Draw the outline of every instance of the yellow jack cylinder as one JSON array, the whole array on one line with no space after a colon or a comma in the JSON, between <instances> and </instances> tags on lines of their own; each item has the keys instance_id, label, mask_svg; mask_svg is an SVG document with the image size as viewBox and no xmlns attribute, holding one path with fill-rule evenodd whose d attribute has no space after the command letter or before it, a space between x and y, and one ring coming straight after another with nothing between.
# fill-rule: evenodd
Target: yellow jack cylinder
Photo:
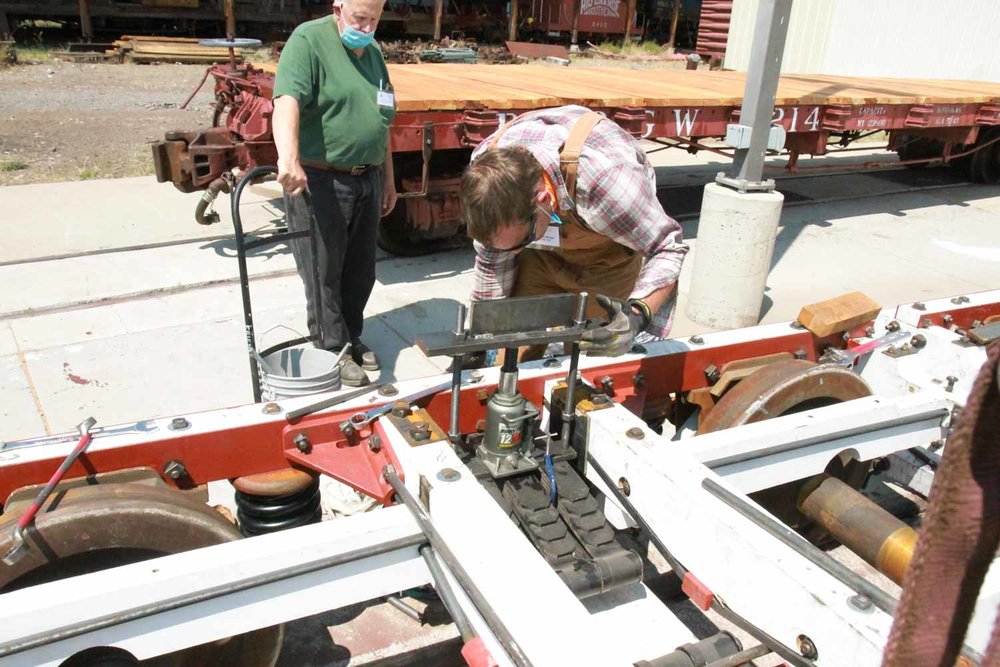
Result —
<instances>
[{"instance_id":1,"label":"yellow jack cylinder","mask_svg":"<svg viewBox=\"0 0 1000 667\"><path fill-rule=\"evenodd\" d=\"M826 475L818 475L804 485L799 496L798 506L802 513L895 582L901 585L912 556L917 539L916 531L840 480Z\"/></svg>"}]
</instances>

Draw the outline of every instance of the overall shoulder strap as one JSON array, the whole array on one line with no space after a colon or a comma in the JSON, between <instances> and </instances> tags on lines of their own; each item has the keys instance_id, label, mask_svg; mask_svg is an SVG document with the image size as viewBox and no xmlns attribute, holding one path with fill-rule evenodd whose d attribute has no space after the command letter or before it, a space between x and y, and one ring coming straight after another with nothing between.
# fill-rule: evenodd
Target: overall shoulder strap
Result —
<instances>
[{"instance_id":1,"label":"overall shoulder strap","mask_svg":"<svg viewBox=\"0 0 1000 667\"><path fill-rule=\"evenodd\" d=\"M496 147L501 136L513 125L523 120L531 117L539 113L539 110L522 113L506 123L493 134L487 149L487 151Z\"/></svg>"},{"instance_id":2,"label":"overall shoulder strap","mask_svg":"<svg viewBox=\"0 0 1000 667\"><path fill-rule=\"evenodd\" d=\"M570 199L575 202L579 159L584 144L594 127L606 117L596 112L591 111L580 116L572 126L560 153L560 170L564 179Z\"/></svg>"}]
</instances>

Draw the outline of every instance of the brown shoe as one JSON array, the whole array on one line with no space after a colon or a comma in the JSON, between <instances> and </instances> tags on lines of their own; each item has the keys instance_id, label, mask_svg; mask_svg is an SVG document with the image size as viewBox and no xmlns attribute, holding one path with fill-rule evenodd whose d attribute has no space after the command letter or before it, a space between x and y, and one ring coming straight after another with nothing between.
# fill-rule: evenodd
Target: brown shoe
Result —
<instances>
[{"instance_id":1,"label":"brown shoe","mask_svg":"<svg viewBox=\"0 0 1000 667\"><path fill-rule=\"evenodd\" d=\"M380 371L380 366L379 361L375 353L358 339L352 342L351 347L351 356L355 363L359 365L366 371Z\"/></svg>"},{"instance_id":2,"label":"brown shoe","mask_svg":"<svg viewBox=\"0 0 1000 667\"><path fill-rule=\"evenodd\" d=\"M371 382L364 370L350 357L346 357L341 361L340 372L341 383L346 386L359 387L367 385Z\"/></svg>"}]
</instances>

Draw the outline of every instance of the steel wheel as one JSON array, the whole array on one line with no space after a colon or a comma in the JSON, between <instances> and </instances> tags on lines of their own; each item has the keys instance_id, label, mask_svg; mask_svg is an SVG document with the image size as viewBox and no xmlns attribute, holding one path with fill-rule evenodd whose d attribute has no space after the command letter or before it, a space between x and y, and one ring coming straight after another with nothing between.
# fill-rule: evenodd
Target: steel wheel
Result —
<instances>
[{"instance_id":1,"label":"steel wheel","mask_svg":"<svg viewBox=\"0 0 1000 667\"><path fill-rule=\"evenodd\" d=\"M53 495L25 534L29 548L22 559L13 566L0 566L0 594L39 584L242 538L237 528L216 511L176 490L135 484L113 484L77 488ZM282 640L282 626L275 626L159 657L147 664L182 667L212 664L227 665L269 666L275 663ZM12 528L25 505L8 507L0 522L0 554L11 546ZM90 663L100 666L103 656Z\"/></svg>"},{"instance_id":2,"label":"steel wheel","mask_svg":"<svg viewBox=\"0 0 1000 667\"><path fill-rule=\"evenodd\" d=\"M699 435L872 395L871 389L861 377L847 368L801 360L787 360L768 365L755 372L727 392L702 421L698 431ZM805 533L811 540L820 541L825 538L825 533L815 528L797 509L798 494L804 481L800 480L750 494L752 498L787 524ZM868 465L845 453L830 462L825 472L859 489L866 477Z\"/></svg>"}]
</instances>

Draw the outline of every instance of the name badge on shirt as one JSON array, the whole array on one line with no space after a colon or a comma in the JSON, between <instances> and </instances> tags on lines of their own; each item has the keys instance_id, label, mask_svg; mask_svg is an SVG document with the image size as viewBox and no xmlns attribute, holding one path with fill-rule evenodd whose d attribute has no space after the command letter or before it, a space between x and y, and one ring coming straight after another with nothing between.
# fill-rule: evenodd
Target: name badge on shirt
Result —
<instances>
[{"instance_id":1,"label":"name badge on shirt","mask_svg":"<svg viewBox=\"0 0 1000 667\"><path fill-rule=\"evenodd\" d=\"M392 108L394 105L394 93L380 89L377 93L377 103L379 106Z\"/></svg>"},{"instance_id":2,"label":"name badge on shirt","mask_svg":"<svg viewBox=\"0 0 1000 667\"><path fill-rule=\"evenodd\" d=\"M556 249L560 247L560 237L559 228L553 225L549 225L543 235L528 246L529 247L539 249Z\"/></svg>"}]
</instances>

